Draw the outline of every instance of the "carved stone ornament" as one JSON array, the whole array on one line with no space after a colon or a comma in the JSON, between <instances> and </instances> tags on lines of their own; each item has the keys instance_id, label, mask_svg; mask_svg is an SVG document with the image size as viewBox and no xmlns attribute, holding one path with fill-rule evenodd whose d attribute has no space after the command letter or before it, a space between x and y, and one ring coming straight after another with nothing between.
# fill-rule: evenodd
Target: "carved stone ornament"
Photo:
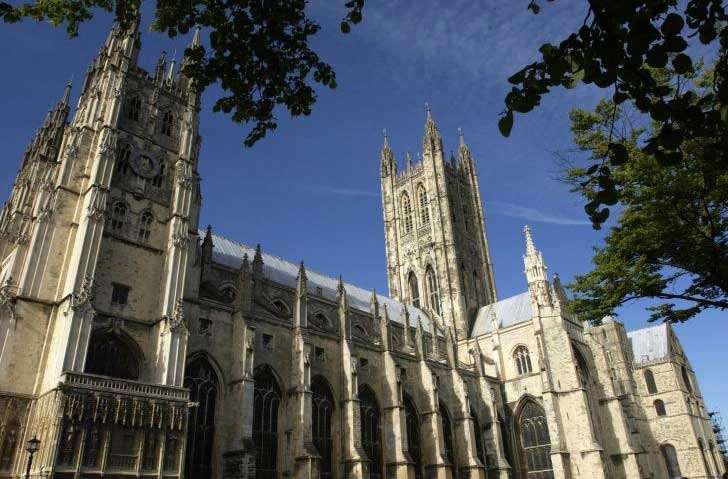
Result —
<instances>
[{"instance_id":1,"label":"carved stone ornament","mask_svg":"<svg viewBox=\"0 0 728 479\"><path fill-rule=\"evenodd\" d=\"M181 188L188 189L193 186L193 179L191 171L191 167L184 160L180 159L176 162L175 169L175 179L177 183Z\"/></svg>"},{"instance_id":2,"label":"carved stone ornament","mask_svg":"<svg viewBox=\"0 0 728 479\"><path fill-rule=\"evenodd\" d=\"M188 247L189 243L189 239L187 235L183 234L174 234L173 237L173 245L181 249L185 249Z\"/></svg>"},{"instance_id":3,"label":"carved stone ornament","mask_svg":"<svg viewBox=\"0 0 728 479\"><path fill-rule=\"evenodd\" d=\"M16 318L15 313L16 295L14 294L14 290L11 278L7 278L0 288L0 321L4 320L7 317L11 324L14 324Z\"/></svg>"},{"instance_id":4,"label":"carved stone ornament","mask_svg":"<svg viewBox=\"0 0 728 479\"><path fill-rule=\"evenodd\" d=\"M177 302L173 313L171 316L167 316L166 318L169 328L171 332L180 332L186 330L186 325L184 319L184 301L180 298Z\"/></svg>"},{"instance_id":5,"label":"carved stone ornament","mask_svg":"<svg viewBox=\"0 0 728 479\"><path fill-rule=\"evenodd\" d=\"M71 295L71 308L75 311L89 310L93 309L91 304L94 297L94 289L93 280L94 279L87 275L84 278L79 291L75 292Z\"/></svg>"},{"instance_id":6,"label":"carved stone ornament","mask_svg":"<svg viewBox=\"0 0 728 479\"><path fill-rule=\"evenodd\" d=\"M101 222L105 216L107 197L107 190L96 187L91 192L92 196L87 210L87 216L93 221Z\"/></svg>"},{"instance_id":7,"label":"carved stone ornament","mask_svg":"<svg viewBox=\"0 0 728 479\"><path fill-rule=\"evenodd\" d=\"M114 151L116 143L116 136L113 131L107 128L102 134L102 140L100 141L99 154L101 157L105 157L109 155Z\"/></svg>"},{"instance_id":8,"label":"carved stone ornament","mask_svg":"<svg viewBox=\"0 0 728 479\"><path fill-rule=\"evenodd\" d=\"M66 146L65 155L66 159L71 160L75 159L78 153L79 149L75 142L71 142Z\"/></svg>"},{"instance_id":9,"label":"carved stone ornament","mask_svg":"<svg viewBox=\"0 0 728 479\"><path fill-rule=\"evenodd\" d=\"M136 174L142 178L151 179L157 176L160 172L160 162L157 160L145 154L139 154L131 158L130 165Z\"/></svg>"}]
</instances>

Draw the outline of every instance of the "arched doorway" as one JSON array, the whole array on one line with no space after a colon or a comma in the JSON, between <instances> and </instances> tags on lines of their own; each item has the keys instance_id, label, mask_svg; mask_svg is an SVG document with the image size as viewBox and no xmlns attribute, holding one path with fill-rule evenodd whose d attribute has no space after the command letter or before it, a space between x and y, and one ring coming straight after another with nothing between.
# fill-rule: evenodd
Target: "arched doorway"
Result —
<instances>
[{"instance_id":1,"label":"arched doorway","mask_svg":"<svg viewBox=\"0 0 728 479\"><path fill-rule=\"evenodd\" d=\"M445 405L441 402L439 405L439 411L441 419L445 451L444 449L445 456L449 464L455 466L453 441L452 428L452 424L449 413Z\"/></svg>"},{"instance_id":2,"label":"arched doorway","mask_svg":"<svg viewBox=\"0 0 728 479\"><path fill-rule=\"evenodd\" d=\"M212 474L212 466L215 418L215 411L219 389L219 383L216 373L207 359L201 357L192 360L188 365L185 373L184 386L190 390L190 402L197 404L189 410L189 414L185 467L185 477L199 479L210 479Z\"/></svg>"},{"instance_id":3,"label":"arched doorway","mask_svg":"<svg viewBox=\"0 0 728 479\"><path fill-rule=\"evenodd\" d=\"M313 442L321 458L320 467L320 479L331 479L333 470L333 453L332 422L334 406L334 401L331 389L327 381L322 376L317 376L311 381L312 401L312 435Z\"/></svg>"},{"instance_id":4,"label":"arched doorway","mask_svg":"<svg viewBox=\"0 0 728 479\"><path fill-rule=\"evenodd\" d=\"M379 479L383 477L383 465L381 435L381 415L377 400L372 390L366 386L360 386L358 396L360 403L360 414L362 446L369 459L369 479Z\"/></svg>"},{"instance_id":5,"label":"arched doorway","mask_svg":"<svg viewBox=\"0 0 728 479\"><path fill-rule=\"evenodd\" d=\"M277 381L270 367L264 365L255 373L254 400L253 435L256 458L256 478L265 479L275 479L277 470L278 437L277 433L278 419L278 412L281 399L281 391Z\"/></svg>"},{"instance_id":6,"label":"arched doorway","mask_svg":"<svg viewBox=\"0 0 728 479\"><path fill-rule=\"evenodd\" d=\"M517 418L518 445L520 450L521 474L522 479L554 479L550 454L550 440L547 422L543 408L532 400L528 400L523 406Z\"/></svg>"},{"instance_id":7,"label":"arched doorway","mask_svg":"<svg viewBox=\"0 0 728 479\"><path fill-rule=\"evenodd\" d=\"M410 396L405 394L403 399L406 424L408 450L415 469L415 475L416 479L422 479L422 468L419 423L419 415L413 401Z\"/></svg>"},{"instance_id":8,"label":"arched doorway","mask_svg":"<svg viewBox=\"0 0 728 479\"><path fill-rule=\"evenodd\" d=\"M140 355L139 348L131 339L113 331L101 331L91 334L84 371L87 373L132 380L138 380L140 375Z\"/></svg>"}]
</instances>

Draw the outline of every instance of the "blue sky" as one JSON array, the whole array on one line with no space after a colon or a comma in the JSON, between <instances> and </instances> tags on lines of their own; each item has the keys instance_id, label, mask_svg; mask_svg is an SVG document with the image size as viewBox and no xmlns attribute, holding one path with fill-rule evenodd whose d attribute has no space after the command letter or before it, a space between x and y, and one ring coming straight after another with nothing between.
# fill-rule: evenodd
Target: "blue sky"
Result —
<instances>
[{"instance_id":1,"label":"blue sky","mask_svg":"<svg viewBox=\"0 0 728 479\"><path fill-rule=\"evenodd\" d=\"M323 59L335 66L339 88L321 91L311 116L292 120L282 111L278 130L251 149L242 149L246 129L209 110L216 94L214 88L204 94L201 127L203 142L200 163L204 199L201 224L212 224L216 232L250 244L260 242L266 251L296 261L303 259L309 267L379 291L386 291L382 214L379 198L378 157L384 127L400 162L407 150L415 154L421 148L425 101L430 103L447 149L456 149L457 127L461 127L476 159L499 297L504 298L524 290L522 225L528 223L551 271L559 273L565 282L589 268L592 248L602 238L586 221L580 202L559 179L553 152L571 148L567 114L570 108L594 106L601 92L585 87L549 95L538 109L525 117L517 117L511 138L502 138L495 125L508 87L505 79L534 58L539 45L545 41L557 41L584 18L583 1L567 0L546 4L538 17L526 12L526 2L478 2L455 0L445 3L434 0L367 1L363 23L344 36L337 30L345 1L314 2L310 12L324 26L313 42ZM0 192L9 192L25 145L51 105L60 97L65 83L74 78L74 100L86 68L98 50L111 23L109 16L101 14L72 40L47 24L0 25L0 53L4 67L0 82L0 134L5 160L0 165ZM700 380L708 409L728 412L723 368L728 327L723 313L710 312L676 328ZM182 52L188 38L172 41L147 29L151 16L149 10L143 20L141 66L151 69L161 50ZM630 328L643 327L648 316L643 304L623 308L619 318Z\"/></svg>"}]
</instances>

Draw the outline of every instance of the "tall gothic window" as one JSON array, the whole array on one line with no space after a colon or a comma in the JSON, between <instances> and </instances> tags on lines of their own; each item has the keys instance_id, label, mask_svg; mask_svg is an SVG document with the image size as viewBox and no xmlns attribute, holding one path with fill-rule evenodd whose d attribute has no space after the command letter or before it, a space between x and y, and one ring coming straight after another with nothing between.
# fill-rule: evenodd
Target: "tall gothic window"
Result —
<instances>
[{"instance_id":1,"label":"tall gothic window","mask_svg":"<svg viewBox=\"0 0 728 479\"><path fill-rule=\"evenodd\" d=\"M406 235L412 231L412 209L410 200L408 195L405 191L401 197L402 217L402 233Z\"/></svg>"},{"instance_id":2,"label":"tall gothic window","mask_svg":"<svg viewBox=\"0 0 728 479\"><path fill-rule=\"evenodd\" d=\"M215 411L219 386L217 375L208 361L203 358L197 358L187 365L183 385L190 390L190 402L197 404L188 410L189 417L185 463L185 477L199 479L210 479L212 475L211 465L213 458L213 449L215 418Z\"/></svg>"},{"instance_id":3,"label":"tall gothic window","mask_svg":"<svg viewBox=\"0 0 728 479\"><path fill-rule=\"evenodd\" d=\"M117 172L124 175L128 174L130 170L130 165L131 147L129 144L125 144L118 152L116 167Z\"/></svg>"},{"instance_id":4,"label":"tall gothic window","mask_svg":"<svg viewBox=\"0 0 728 479\"><path fill-rule=\"evenodd\" d=\"M362 446L369 460L369 479L381 479L383 476L383 466L380 410L375 396L372 390L366 386L359 387L358 397L360 402L360 414Z\"/></svg>"},{"instance_id":5,"label":"tall gothic window","mask_svg":"<svg viewBox=\"0 0 728 479\"><path fill-rule=\"evenodd\" d=\"M325 379L319 376L312 380L311 388L312 392L312 430L313 442L317 450L321 457L320 470L320 479L331 479L333 471L333 453L332 423L334 404L333 395L329 386Z\"/></svg>"},{"instance_id":6,"label":"tall gothic window","mask_svg":"<svg viewBox=\"0 0 728 479\"><path fill-rule=\"evenodd\" d=\"M658 399L654 401L654 405L657 416L665 416L666 414L666 410L665 405L663 401L659 399Z\"/></svg>"},{"instance_id":7,"label":"tall gothic window","mask_svg":"<svg viewBox=\"0 0 728 479\"><path fill-rule=\"evenodd\" d=\"M644 369L644 377L647 388L649 394L654 394L658 392L653 372L649 369Z\"/></svg>"},{"instance_id":8,"label":"tall gothic window","mask_svg":"<svg viewBox=\"0 0 728 479\"><path fill-rule=\"evenodd\" d=\"M668 475L668 479L680 479L683 477L680 469L678 459L675 448L670 444L663 444L660 448L666 468Z\"/></svg>"},{"instance_id":9,"label":"tall gothic window","mask_svg":"<svg viewBox=\"0 0 728 479\"><path fill-rule=\"evenodd\" d=\"M113 332L99 332L92 335L89 344L85 367L85 372L93 374L132 380L138 380L140 372L140 359L131 340Z\"/></svg>"},{"instance_id":10,"label":"tall gothic window","mask_svg":"<svg viewBox=\"0 0 728 479\"><path fill-rule=\"evenodd\" d=\"M473 289L475 300L477 306L480 306L480 297L479 278L478 274L476 270L473 270L472 276L473 280Z\"/></svg>"},{"instance_id":11,"label":"tall gothic window","mask_svg":"<svg viewBox=\"0 0 728 479\"><path fill-rule=\"evenodd\" d=\"M419 309L420 306L420 298L417 278L414 272L410 272L408 277L408 281L410 296L411 304Z\"/></svg>"},{"instance_id":12,"label":"tall gothic window","mask_svg":"<svg viewBox=\"0 0 728 479\"><path fill-rule=\"evenodd\" d=\"M544 410L539 405L532 401L528 401L524 406L518 418L518 435L520 450L521 466L524 473L523 477L527 479L554 479L550 454L550 439Z\"/></svg>"},{"instance_id":13,"label":"tall gothic window","mask_svg":"<svg viewBox=\"0 0 728 479\"><path fill-rule=\"evenodd\" d=\"M429 297L429 302L430 306L435 313L439 315L441 314L440 297L437 280L433 269L429 264L426 269L426 279Z\"/></svg>"},{"instance_id":14,"label":"tall gothic window","mask_svg":"<svg viewBox=\"0 0 728 479\"><path fill-rule=\"evenodd\" d=\"M527 374L532 372L532 365L529 350L524 346L518 346L515 350L513 354L513 358L515 363L516 369L519 375Z\"/></svg>"},{"instance_id":15,"label":"tall gothic window","mask_svg":"<svg viewBox=\"0 0 728 479\"><path fill-rule=\"evenodd\" d=\"M256 458L256 477L263 479L275 479L277 474L277 453L278 437L277 432L278 414L281 397L281 392L278 384L270 368L266 366L258 371L255 376L254 403L253 436Z\"/></svg>"},{"instance_id":16,"label":"tall gothic window","mask_svg":"<svg viewBox=\"0 0 728 479\"><path fill-rule=\"evenodd\" d=\"M441 421L444 441L445 455L450 465L455 465L453 441L452 430L452 425L449 413L447 409L443 403L439 403L439 410Z\"/></svg>"},{"instance_id":17,"label":"tall gothic window","mask_svg":"<svg viewBox=\"0 0 728 479\"><path fill-rule=\"evenodd\" d=\"M418 196L420 215L421 224L424 225L428 224L430 220L429 208L428 203L427 193L423 185L421 183L418 187Z\"/></svg>"},{"instance_id":18,"label":"tall gothic window","mask_svg":"<svg viewBox=\"0 0 728 479\"><path fill-rule=\"evenodd\" d=\"M16 453L19 439L20 429L20 425L17 418L11 418L0 433L2 433L0 436L0 471L5 472L9 472L12 467Z\"/></svg>"},{"instance_id":19,"label":"tall gothic window","mask_svg":"<svg viewBox=\"0 0 728 479\"><path fill-rule=\"evenodd\" d=\"M681 373L683 381L688 392L692 393L693 389L692 388L691 382L688 373L687 369L683 364L681 367Z\"/></svg>"},{"instance_id":20,"label":"tall gothic window","mask_svg":"<svg viewBox=\"0 0 728 479\"><path fill-rule=\"evenodd\" d=\"M170 111L166 111L163 116L162 129L162 133L166 136L172 137L173 125L173 113Z\"/></svg>"},{"instance_id":21,"label":"tall gothic window","mask_svg":"<svg viewBox=\"0 0 728 479\"><path fill-rule=\"evenodd\" d=\"M111 226L112 230L116 230L119 231L123 229L126 220L127 212L127 207L123 202L119 201L114 204L112 211Z\"/></svg>"},{"instance_id":22,"label":"tall gothic window","mask_svg":"<svg viewBox=\"0 0 728 479\"><path fill-rule=\"evenodd\" d=\"M141 101L140 96L136 95L129 100L127 108L127 117L131 120L138 121L140 117L141 105Z\"/></svg>"},{"instance_id":23,"label":"tall gothic window","mask_svg":"<svg viewBox=\"0 0 728 479\"><path fill-rule=\"evenodd\" d=\"M141 216L139 224L139 228L138 237L139 241L148 242L150 238L153 219L151 212L145 211Z\"/></svg>"},{"instance_id":24,"label":"tall gothic window","mask_svg":"<svg viewBox=\"0 0 728 479\"><path fill-rule=\"evenodd\" d=\"M482 431L477 415L471 406L470 413L471 416L475 439L476 455L479 460L484 467L487 467L484 445Z\"/></svg>"},{"instance_id":25,"label":"tall gothic window","mask_svg":"<svg viewBox=\"0 0 728 479\"><path fill-rule=\"evenodd\" d=\"M163 186L165 175L165 166L166 166L164 162L161 162L160 167L159 173L153 178L152 182L153 186L159 188Z\"/></svg>"},{"instance_id":26,"label":"tall gothic window","mask_svg":"<svg viewBox=\"0 0 728 479\"><path fill-rule=\"evenodd\" d=\"M414 464L416 479L422 479L422 466L419 427L419 416L414 404L410 396L404 395L404 407L406 423L407 437L407 445L410 456Z\"/></svg>"}]
</instances>

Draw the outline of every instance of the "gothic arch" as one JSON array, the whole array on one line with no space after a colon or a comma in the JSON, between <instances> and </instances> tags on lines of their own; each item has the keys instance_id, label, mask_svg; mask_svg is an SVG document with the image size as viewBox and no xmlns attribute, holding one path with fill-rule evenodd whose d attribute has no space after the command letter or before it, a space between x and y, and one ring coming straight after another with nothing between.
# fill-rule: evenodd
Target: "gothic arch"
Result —
<instances>
[{"instance_id":1,"label":"gothic arch","mask_svg":"<svg viewBox=\"0 0 728 479\"><path fill-rule=\"evenodd\" d=\"M441 315L441 304L439 287L436 274L431 264L427 264L425 271L425 275L429 306L437 315Z\"/></svg>"},{"instance_id":2,"label":"gothic arch","mask_svg":"<svg viewBox=\"0 0 728 479\"><path fill-rule=\"evenodd\" d=\"M516 477L523 479L554 479L550 453L551 447L547 421L544 409L532 396L526 396L521 399L514 415L514 429L516 441L518 467L516 471Z\"/></svg>"},{"instance_id":3,"label":"gothic arch","mask_svg":"<svg viewBox=\"0 0 728 479\"><path fill-rule=\"evenodd\" d=\"M380 479L384 476L383 465L382 442L381 411L374 391L367 385L359 385L358 398L360 402L360 412L361 434L362 447L366 453L369 460L369 474L370 479Z\"/></svg>"},{"instance_id":4,"label":"gothic arch","mask_svg":"<svg viewBox=\"0 0 728 479\"><path fill-rule=\"evenodd\" d=\"M403 394L403 401L406 427L407 437L407 449L415 471L415 479L421 479L423 476L421 451L420 428L420 423L419 414L415 404L412 398L408 393Z\"/></svg>"},{"instance_id":5,"label":"gothic arch","mask_svg":"<svg viewBox=\"0 0 728 479\"><path fill-rule=\"evenodd\" d=\"M439 402L439 411L443 435L444 454L449 464L455 467L456 463L454 455L453 426L449 411L443 402ZM453 473L456 477L455 471Z\"/></svg>"},{"instance_id":6,"label":"gothic arch","mask_svg":"<svg viewBox=\"0 0 728 479\"><path fill-rule=\"evenodd\" d=\"M668 443L660 445L660 449L661 453L667 473L667 477L670 479L680 479L683 477L681 472L677 455L675 448L671 444Z\"/></svg>"},{"instance_id":7,"label":"gothic arch","mask_svg":"<svg viewBox=\"0 0 728 479\"><path fill-rule=\"evenodd\" d=\"M333 476L334 457L333 450L333 424L335 404L333 392L329 382L322 376L318 375L311 379L312 403L312 437L314 445L320 456L320 462L319 467L320 479L331 479Z\"/></svg>"},{"instance_id":8,"label":"gothic arch","mask_svg":"<svg viewBox=\"0 0 728 479\"><path fill-rule=\"evenodd\" d=\"M185 477L193 477L197 479L211 479L213 469L212 465L214 458L215 419L221 391L220 378L206 355L198 355L193 360L189 361L185 370L184 386L190 390L190 402L197 404L188 412L189 418L185 459Z\"/></svg>"},{"instance_id":9,"label":"gothic arch","mask_svg":"<svg viewBox=\"0 0 728 479\"><path fill-rule=\"evenodd\" d=\"M151 208L146 208L140 213L138 223L138 240L143 242L147 242L150 240L151 234L155 220L155 217Z\"/></svg>"},{"instance_id":10,"label":"gothic arch","mask_svg":"<svg viewBox=\"0 0 728 479\"><path fill-rule=\"evenodd\" d=\"M411 232L413 228L412 217L412 207L411 202L409 196L407 192L403 192L401 196L402 220L402 234L405 235Z\"/></svg>"},{"instance_id":11,"label":"gothic arch","mask_svg":"<svg viewBox=\"0 0 728 479\"><path fill-rule=\"evenodd\" d=\"M654 377L654 373L649 369L645 369L643 373L647 389L649 394L654 394L658 392L656 384Z\"/></svg>"},{"instance_id":12,"label":"gothic arch","mask_svg":"<svg viewBox=\"0 0 728 479\"><path fill-rule=\"evenodd\" d=\"M219 384L226 384L227 380L219 361L206 350L199 349L187 354L186 366L199 359L203 359L209 363L219 381ZM224 388L220 388L217 395L222 398L225 394Z\"/></svg>"},{"instance_id":13,"label":"gothic arch","mask_svg":"<svg viewBox=\"0 0 728 479\"><path fill-rule=\"evenodd\" d=\"M518 375L522 375L529 374L533 372L532 360L531 360L529 348L524 344L518 344L512 349L511 356L513 360L515 369Z\"/></svg>"},{"instance_id":14,"label":"gothic arch","mask_svg":"<svg viewBox=\"0 0 728 479\"><path fill-rule=\"evenodd\" d=\"M423 226L429 224L430 220L429 203L426 189L422 183L419 183L416 188L420 222L420 225Z\"/></svg>"},{"instance_id":15,"label":"gothic arch","mask_svg":"<svg viewBox=\"0 0 728 479\"><path fill-rule=\"evenodd\" d=\"M87 373L132 380L139 380L144 359L143 352L136 342L126 332L117 329L99 328L92 332L88 345L84 370Z\"/></svg>"},{"instance_id":16,"label":"gothic arch","mask_svg":"<svg viewBox=\"0 0 728 479\"><path fill-rule=\"evenodd\" d=\"M281 387L273 368L266 364L256 368L254 378L255 383L254 388L253 431L252 433L256 459L255 464L257 478L266 479L275 479L277 475L278 445L278 425L280 408L282 400Z\"/></svg>"},{"instance_id":17,"label":"gothic arch","mask_svg":"<svg viewBox=\"0 0 728 479\"><path fill-rule=\"evenodd\" d=\"M411 270L408 274L407 277L408 290L410 302L415 308L420 308L420 291L417 276L414 271Z\"/></svg>"}]
</instances>

